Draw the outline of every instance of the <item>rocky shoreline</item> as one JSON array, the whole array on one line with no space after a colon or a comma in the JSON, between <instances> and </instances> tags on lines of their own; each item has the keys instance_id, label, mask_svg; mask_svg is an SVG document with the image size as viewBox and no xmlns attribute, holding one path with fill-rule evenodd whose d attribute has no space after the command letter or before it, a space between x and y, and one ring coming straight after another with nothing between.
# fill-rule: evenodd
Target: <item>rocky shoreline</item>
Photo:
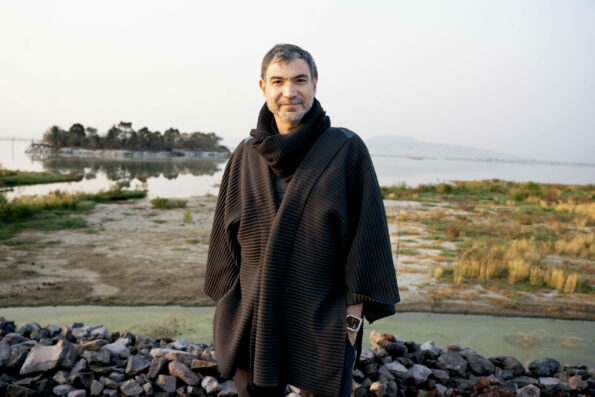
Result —
<instances>
[{"instance_id":1,"label":"rocky shoreline","mask_svg":"<svg viewBox=\"0 0 595 397\"><path fill-rule=\"evenodd\" d=\"M27 148L26 153L36 159L43 159L51 157L70 157L93 158L116 159L170 159L174 158L183 159L210 158L227 158L231 154L227 151L216 152L212 151L199 151L178 149L170 151L148 151L134 150L102 149L67 148L57 148L44 144L33 144Z\"/></svg>"},{"instance_id":2,"label":"rocky shoreline","mask_svg":"<svg viewBox=\"0 0 595 397\"><path fill-rule=\"evenodd\" d=\"M50 324L43 326L33 321L19 325L0 317L0 395L13 396L63 396L72 397L95 396L210 396L231 397L237 394L232 380L221 378L217 371L216 357L212 345L163 338L155 339L127 332L111 332L101 325L87 325L76 323L61 327ZM595 369L579 364L561 364L550 357L529 362L526 367L514 357L504 356L485 358L468 348L452 345L443 350L430 341L421 344L373 331L370 336L372 348L363 348L353 374L353 397L376 396L461 396L474 395L497 396L589 396L595 394ZM289 385L287 395L293 397L299 396L299 390Z\"/></svg>"}]
</instances>

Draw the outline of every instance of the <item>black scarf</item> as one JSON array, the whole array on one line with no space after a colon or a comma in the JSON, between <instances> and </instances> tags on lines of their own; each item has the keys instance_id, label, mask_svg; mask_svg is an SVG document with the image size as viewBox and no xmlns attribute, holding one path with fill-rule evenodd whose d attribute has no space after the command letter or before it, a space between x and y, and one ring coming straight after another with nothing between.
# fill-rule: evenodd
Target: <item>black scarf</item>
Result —
<instances>
[{"instance_id":1,"label":"black scarf","mask_svg":"<svg viewBox=\"0 0 595 397\"><path fill-rule=\"evenodd\" d=\"M257 128L252 130L250 135L255 138L252 142L252 146L265 160L274 173L283 178L291 177L308 151L321 134L330 127L330 120L321 106L318 100L314 98L313 106L304 116L299 130L286 134L279 134L273 114L268 108L266 102L262 107L258 117Z\"/></svg>"}]
</instances>

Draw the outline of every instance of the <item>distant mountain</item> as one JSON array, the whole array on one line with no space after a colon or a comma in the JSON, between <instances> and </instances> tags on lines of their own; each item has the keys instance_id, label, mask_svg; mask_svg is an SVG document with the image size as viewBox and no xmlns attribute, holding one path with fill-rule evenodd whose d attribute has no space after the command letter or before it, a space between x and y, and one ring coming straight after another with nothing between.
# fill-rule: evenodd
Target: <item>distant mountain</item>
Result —
<instances>
[{"instance_id":1,"label":"distant mountain","mask_svg":"<svg viewBox=\"0 0 595 397\"><path fill-rule=\"evenodd\" d=\"M492 151L460 145L440 143L431 143L418 140L414 138L403 136L377 136L365 140L366 145L372 155L385 155L415 157L452 158L483 160L495 159L500 160L513 161L526 160L521 157L501 152Z\"/></svg>"}]
</instances>

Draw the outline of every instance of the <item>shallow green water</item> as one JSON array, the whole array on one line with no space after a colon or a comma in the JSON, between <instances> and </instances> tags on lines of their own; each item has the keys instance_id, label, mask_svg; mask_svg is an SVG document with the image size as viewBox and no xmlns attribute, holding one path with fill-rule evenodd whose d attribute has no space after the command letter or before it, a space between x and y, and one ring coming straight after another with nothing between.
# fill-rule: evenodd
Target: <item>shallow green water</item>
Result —
<instances>
[{"instance_id":1,"label":"shallow green water","mask_svg":"<svg viewBox=\"0 0 595 397\"><path fill-rule=\"evenodd\" d=\"M469 315L410 313L400 313L365 326L366 341L371 330L375 329L382 333L390 333L421 343L431 339L444 350L449 342L472 348L486 357L498 355L513 355L523 362L545 357L552 357L564 363L579 363L595 366L595 321L579 321ZM56 307L25 307L0 309L0 315L19 324L28 321L35 321L43 325L50 323L61 326L73 322L82 322L87 325L100 324L113 331L127 330L145 335L169 333L176 339L209 343L212 339L212 319L214 308L210 307L151 306L133 307L79 306L60 306Z\"/></svg>"}]
</instances>

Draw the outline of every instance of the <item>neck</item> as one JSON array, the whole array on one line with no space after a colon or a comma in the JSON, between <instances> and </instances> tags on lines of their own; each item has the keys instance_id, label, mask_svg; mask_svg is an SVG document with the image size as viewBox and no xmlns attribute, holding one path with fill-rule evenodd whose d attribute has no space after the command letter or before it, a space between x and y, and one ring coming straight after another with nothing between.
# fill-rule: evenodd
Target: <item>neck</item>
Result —
<instances>
[{"instance_id":1,"label":"neck","mask_svg":"<svg viewBox=\"0 0 595 397\"><path fill-rule=\"evenodd\" d=\"M275 122L278 130L281 135L285 135L295 131L299 129L301 125L301 120L296 122L288 121L282 119L276 116L275 117Z\"/></svg>"}]
</instances>

